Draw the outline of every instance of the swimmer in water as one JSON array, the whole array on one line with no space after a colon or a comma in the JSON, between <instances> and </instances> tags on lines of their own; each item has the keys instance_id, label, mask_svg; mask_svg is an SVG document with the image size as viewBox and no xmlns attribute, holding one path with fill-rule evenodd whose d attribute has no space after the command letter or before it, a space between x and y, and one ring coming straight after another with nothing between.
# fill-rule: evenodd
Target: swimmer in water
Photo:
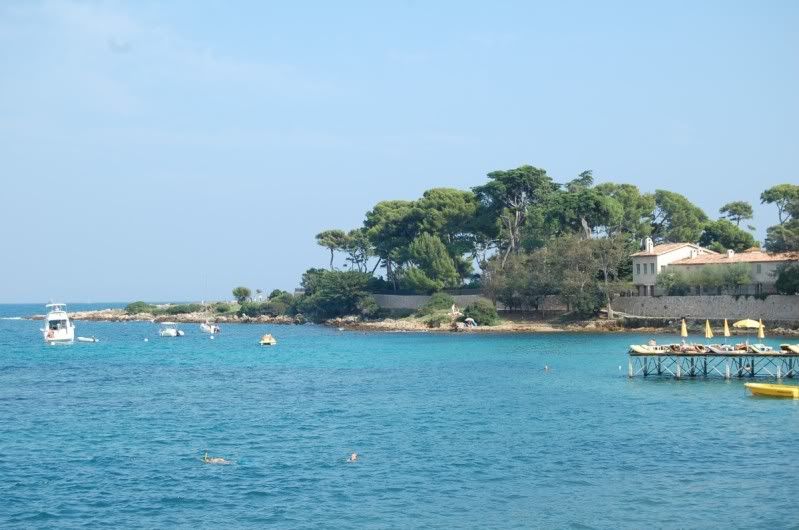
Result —
<instances>
[{"instance_id":1,"label":"swimmer in water","mask_svg":"<svg viewBox=\"0 0 799 530\"><path fill-rule=\"evenodd\" d=\"M358 459L358 454L355 452L354 452L348 457L347 462L349 463L353 463L357 461Z\"/></svg>"},{"instance_id":2,"label":"swimmer in water","mask_svg":"<svg viewBox=\"0 0 799 530\"><path fill-rule=\"evenodd\" d=\"M209 457L207 450L202 459L203 463L208 464L224 465L228 465L232 463L232 462L223 458L219 457Z\"/></svg>"}]
</instances>

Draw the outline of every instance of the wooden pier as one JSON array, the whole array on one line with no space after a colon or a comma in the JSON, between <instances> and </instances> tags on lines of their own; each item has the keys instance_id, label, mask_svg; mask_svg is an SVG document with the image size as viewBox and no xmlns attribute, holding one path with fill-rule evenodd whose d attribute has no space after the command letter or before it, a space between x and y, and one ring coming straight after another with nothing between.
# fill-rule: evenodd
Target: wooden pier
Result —
<instances>
[{"instance_id":1,"label":"wooden pier","mask_svg":"<svg viewBox=\"0 0 799 530\"><path fill-rule=\"evenodd\" d=\"M722 377L726 379L739 378L769 377L778 379L795 377L799 368L799 354L777 351L763 354L749 353L730 353L726 354L687 352L637 353L629 352L628 377L643 376L665 376L679 379L687 377Z\"/></svg>"}]
</instances>

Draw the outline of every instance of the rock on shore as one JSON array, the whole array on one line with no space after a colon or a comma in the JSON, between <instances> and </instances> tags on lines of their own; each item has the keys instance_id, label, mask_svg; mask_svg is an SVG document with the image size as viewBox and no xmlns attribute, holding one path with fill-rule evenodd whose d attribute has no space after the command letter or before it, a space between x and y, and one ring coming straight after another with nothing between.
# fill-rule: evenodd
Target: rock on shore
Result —
<instances>
[{"instance_id":1,"label":"rock on shore","mask_svg":"<svg viewBox=\"0 0 799 530\"><path fill-rule=\"evenodd\" d=\"M73 312L69 312L70 319L77 321L101 321L118 322L139 321L162 322L195 323L211 322L218 323L257 323L280 324L300 324L305 322L302 318L281 315L275 317L266 315L255 317L232 315L220 315L208 312L200 312L171 315L160 315L156 316L150 313L127 314L123 309L104 309L100 310ZM36 320L43 320L45 315L35 315L29 318Z\"/></svg>"}]
</instances>

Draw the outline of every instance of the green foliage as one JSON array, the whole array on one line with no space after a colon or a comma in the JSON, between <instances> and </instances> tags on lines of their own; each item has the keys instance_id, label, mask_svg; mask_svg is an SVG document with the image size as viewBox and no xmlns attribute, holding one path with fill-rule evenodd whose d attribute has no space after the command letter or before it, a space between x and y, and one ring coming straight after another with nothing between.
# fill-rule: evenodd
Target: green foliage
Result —
<instances>
[{"instance_id":1,"label":"green foliage","mask_svg":"<svg viewBox=\"0 0 799 530\"><path fill-rule=\"evenodd\" d=\"M142 313L146 313L155 314L157 310L156 306L146 303L142 301L137 301L126 305L125 311L127 314L132 315Z\"/></svg>"},{"instance_id":2,"label":"green foliage","mask_svg":"<svg viewBox=\"0 0 799 530\"><path fill-rule=\"evenodd\" d=\"M195 313L204 311L204 307L200 304L174 304L176 305L171 305L164 308L159 311L161 314L172 315L186 314L191 313Z\"/></svg>"},{"instance_id":3,"label":"green foliage","mask_svg":"<svg viewBox=\"0 0 799 530\"><path fill-rule=\"evenodd\" d=\"M268 296L269 300L287 295L291 296L289 292L279 289L274 289Z\"/></svg>"},{"instance_id":4,"label":"green foliage","mask_svg":"<svg viewBox=\"0 0 799 530\"><path fill-rule=\"evenodd\" d=\"M721 219L717 221L709 221L705 224L704 229L698 244L718 252L723 252L728 249L732 249L736 252L742 252L754 246L758 245L751 233L741 229L730 221L726 219Z\"/></svg>"},{"instance_id":5,"label":"green foliage","mask_svg":"<svg viewBox=\"0 0 799 530\"><path fill-rule=\"evenodd\" d=\"M726 204L720 208L719 212L731 221L735 222L736 226L739 226L742 220L748 220L753 218L753 210L750 203L743 201L735 201Z\"/></svg>"},{"instance_id":6,"label":"green foliage","mask_svg":"<svg viewBox=\"0 0 799 530\"><path fill-rule=\"evenodd\" d=\"M422 316L431 314L437 311L443 310L450 311L455 302L454 298L448 294L439 292L433 294L425 304L416 311L417 316Z\"/></svg>"},{"instance_id":7,"label":"green foliage","mask_svg":"<svg viewBox=\"0 0 799 530\"><path fill-rule=\"evenodd\" d=\"M778 269L778 275L775 284L776 289L780 294L793 295L799 294L799 263L781 265Z\"/></svg>"},{"instance_id":8,"label":"green foliage","mask_svg":"<svg viewBox=\"0 0 799 530\"><path fill-rule=\"evenodd\" d=\"M498 315L494 304L488 300L480 299L465 307L463 311L464 317L474 319L477 324L483 326L491 326L496 325L499 321Z\"/></svg>"},{"instance_id":9,"label":"green foliage","mask_svg":"<svg viewBox=\"0 0 799 530\"><path fill-rule=\"evenodd\" d=\"M654 194L641 194L639 188L630 184L603 183L596 186L596 191L615 199L621 206L623 213L617 225L608 226L608 236L620 234L625 235L632 241L638 241L650 235L652 230L653 213L656 207Z\"/></svg>"},{"instance_id":10,"label":"green foliage","mask_svg":"<svg viewBox=\"0 0 799 530\"><path fill-rule=\"evenodd\" d=\"M683 270L683 267L668 267L666 272L657 275L656 284L669 295L680 296L691 294L698 287L704 290L713 290L726 289L734 291L743 286L752 283L752 274L750 265L746 263L736 263L727 265L707 265L695 270Z\"/></svg>"},{"instance_id":11,"label":"green foliage","mask_svg":"<svg viewBox=\"0 0 799 530\"><path fill-rule=\"evenodd\" d=\"M361 296L356 305L360 315L365 318L372 318L378 315L380 311L380 309L374 297L370 294L366 294Z\"/></svg>"},{"instance_id":12,"label":"green foliage","mask_svg":"<svg viewBox=\"0 0 799 530\"><path fill-rule=\"evenodd\" d=\"M427 233L423 233L412 241L409 247L409 255L412 261L426 277L440 285L439 289L445 287L455 287L461 282L454 263L442 241L436 236Z\"/></svg>"},{"instance_id":13,"label":"green foliage","mask_svg":"<svg viewBox=\"0 0 799 530\"><path fill-rule=\"evenodd\" d=\"M784 223L790 219L792 214L799 203L799 185L789 184L780 184L766 190L761 195L761 203L768 204L773 204L777 206L780 224Z\"/></svg>"},{"instance_id":14,"label":"green foliage","mask_svg":"<svg viewBox=\"0 0 799 530\"><path fill-rule=\"evenodd\" d=\"M444 288L444 283L440 281L432 279L423 271L416 267L410 267L404 271L402 282L402 286L406 289L422 293L432 293L440 290Z\"/></svg>"},{"instance_id":15,"label":"green foliage","mask_svg":"<svg viewBox=\"0 0 799 530\"><path fill-rule=\"evenodd\" d=\"M225 303L218 303L214 304L213 309L215 313L222 314L230 312L232 308L229 304Z\"/></svg>"},{"instance_id":16,"label":"green foliage","mask_svg":"<svg viewBox=\"0 0 799 530\"><path fill-rule=\"evenodd\" d=\"M773 226L768 228L764 247L770 252L778 252L799 251L799 218L787 221L783 224Z\"/></svg>"},{"instance_id":17,"label":"green foliage","mask_svg":"<svg viewBox=\"0 0 799 530\"><path fill-rule=\"evenodd\" d=\"M453 316L447 311L439 310L424 316L420 320L426 325L431 328L438 328L445 324L451 324L453 320Z\"/></svg>"},{"instance_id":18,"label":"green foliage","mask_svg":"<svg viewBox=\"0 0 799 530\"><path fill-rule=\"evenodd\" d=\"M248 287L239 286L232 290L233 297L236 299L239 304L243 304L246 301L251 297L251 291Z\"/></svg>"},{"instance_id":19,"label":"green foliage","mask_svg":"<svg viewBox=\"0 0 799 530\"><path fill-rule=\"evenodd\" d=\"M546 206L558 187L547 174L546 170L526 165L511 170L495 171L488 174L489 182L484 185L472 188L482 207L490 212L500 227L499 236L504 253L517 252L521 249L521 233L530 208L541 208Z\"/></svg>"},{"instance_id":20,"label":"green foliage","mask_svg":"<svg viewBox=\"0 0 799 530\"><path fill-rule=\"evenodd\" d=\"M659 242L687 242L696 243L699 239L705 224L708 219L704 212L681 194L664 190L655 190L655 202L656 208L654 213L652 237Z\"/></svg>"},{"instance_id":21,"label":"green foliage","mask_svg":"<svg viewBox=\"0 0 799 530\"><path fill-rule=\"evenodd\" d=\"M338 250L343 250L346 244L347 234L342 230L334 229L324 231L316 235L316 240L319 245L327 248L330 252L330 269L333 269L334 252Z\"/></svg>"},{"instance_id":22,"label":"green foliage","mask_svg":"<svg viewBox=\"0 0 799 530\"><path fill-rule=\"evenodd\" d=\"M331 318L350 315L363 315L362 310L371 310L371 304L363 299L371 296L366 290L370 274L356 271L320 271L316 269L308 270L303 278L306 294L299 302L299 311L316 321L321 321Z\"/></svg>"}]
</instances>

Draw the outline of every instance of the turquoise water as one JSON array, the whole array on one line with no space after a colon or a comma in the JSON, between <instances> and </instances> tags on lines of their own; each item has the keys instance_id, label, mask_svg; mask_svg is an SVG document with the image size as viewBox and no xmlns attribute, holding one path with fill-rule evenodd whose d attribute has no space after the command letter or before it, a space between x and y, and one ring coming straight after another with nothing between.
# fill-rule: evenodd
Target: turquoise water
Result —
<instances>
[{"instance_id":1,"label":"turquoise water","mask_svg":"<svg viewBox=\"0 0 799 530\"><path fill-rule=\"evenodd\" d=\"M627 345L650 337L630 335L552 334L548 335L368 334L310 326L226 325L215 341L186 324L186 338L158 338L153 323L78 323L78 335L97 335L102 343L48 346L39 341L39 322L0 319L0 527L361 527L488 528L795 527L799 510L796 499L799 402L753 398L744 393L743 382L625 378ZM0 306L0 318L41 311L38 306ZM200 461L203 451L235 461L231 466L207 466ZM281 343L272 349L257 346L258 337L269 330ZM362 455L359 463L344 462L352 450Z\"/></svg>"}]
</instances>

